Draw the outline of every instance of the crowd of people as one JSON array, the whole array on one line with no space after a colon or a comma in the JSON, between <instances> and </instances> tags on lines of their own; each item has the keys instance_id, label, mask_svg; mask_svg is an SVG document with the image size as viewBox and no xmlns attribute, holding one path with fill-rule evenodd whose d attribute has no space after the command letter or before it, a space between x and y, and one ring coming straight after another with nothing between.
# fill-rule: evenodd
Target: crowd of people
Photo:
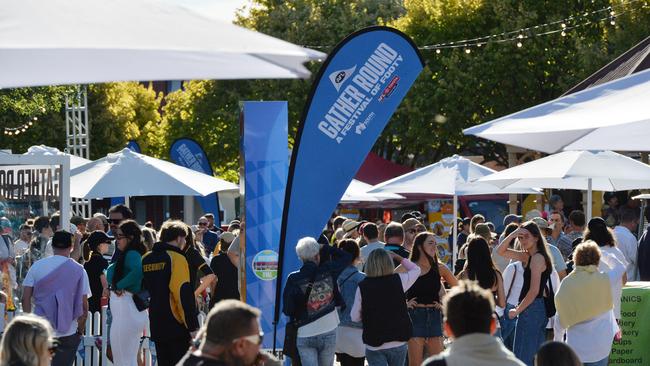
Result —
<instances>
[{"instance_id":1,"label":"crowd of people","mask_svg":"<svg viewBox=\"0 0 650 366\"><path fill-rule=\"evenodd\" d=\"M622 339L619 325L622 288L627 281L642 279L650 261L644 261L647 231L638 242L634 234L639 224L639 212L622 208L618 210L614 221L596 217L587 222L583 211L575 210L565 215L560 197L552 196L551 212L529 211L525 217L510 214L504 217L500 234L481 214L458 220L457 259L455 263L443 263L440 258L439 234L428 230L420 212L411 212L402 216L400 222L378 223L352 220L341 216L331 219L331 235L325 231L319 238L304 238L297 243L296 252L303 264L300 269L290 274L283 295L283 311L296 331L296 352L290 355L295 364L328 366L337 361L342 365L574 365L607 365L613 343Z\"/></svg>"},{"instance_id":2,"label":"crowd of people","mask_svg":"<svg viewBox=\"0 0 650 366\"><path fill-rule=\"evenodd\" d=\"M143 331L149 326L151 339L154 343L158 365L227 365L242 361L242 365L272 364L273 357L260 355L261 335L258 325L252 325L259 317L257 310L226 300L240 300L238 279L240 222L234 219L226 230L215 226L213 214L202 215L194 226L175 220L167 220L156 232L150 222L141 225L134 221L132 211L124 205L116 205L108 210L108 216L98 213L88 219L73 217L69 225L61 225L59 214L32 218L21 226L15 241L10 230L3 230L0 253L3 279L0 301L4 312L14 310L27 316L18 316L6 327L0 351L0 365L72 365L86 328L88 313L102 312L102 306L107 306L108 355L114 365L135 366L141 364L141 346ZM246 324L231 325L229 320L211 326L212 309L218 309L227 314L235 314L235 319L249 319ZM210 314L201 332L198 319L199 311ZM21 341L8 340L10 334L27 330L32 333L17 336ZM33 354L24 354L25 347L35 348ZM213 334L216 328L226 329L225 334ZM222 342L232 335L238 335L226 343ZM191 349L196 351L181 361ZM14 297L20 301L9 306Z\"/></svg>"},{"instance_id":3,"label":"crowd of people","mask_svg":"<svg viewBox=\"0 0 650 366\"><path fill-rule=\"evenodd\" d=\"M439 224L428 230L423 215L416 211L404 214L398 222L374 223L333 216L331 227L317 238L304 237L294 246L302 268L289 274L282 296L282 311L287 317L285 352L294 365L396 365L607 365L613 342L621 340L620 322L622 287L628 280L647 280L650 246L646 231L638 241L634 235L639 223L638 212L622 208L614 212L608 207L609 219L597 217L586 222L584 213L575 209L566 216L557 197L552 197L552 212L529 211L525 216L509 215L503 218L501 233L480 214L459 220L455 263L442 262ZM3 229L0 257L3 290L0 296L0 312L16 310L20 313L6 327L0 347L0 365L72 365L86 326L88 312L101 312L106 305L109 356L115 365L136 366L141 362L141 335L148 324L159 365L257 365L278 363L274 357L259 350L264 337L259 324L260 311L239 301L239 233L243 224L235 219L225 228L215 227L213 214L202 215L194 226L168 219L156 232L150 222L140 226L127 206L116 205L105 216L99 213L88 219L73 217L70 226L61 224L59 215L29 219L15 234ZM198 320L199 311L209 314L202 326Z\"/></svg>"}]
</instances>

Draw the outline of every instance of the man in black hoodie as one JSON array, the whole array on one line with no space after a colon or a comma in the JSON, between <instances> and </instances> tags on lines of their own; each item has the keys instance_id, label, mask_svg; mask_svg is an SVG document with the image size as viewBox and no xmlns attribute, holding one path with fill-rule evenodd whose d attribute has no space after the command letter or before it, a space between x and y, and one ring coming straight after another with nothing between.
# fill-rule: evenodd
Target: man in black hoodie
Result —
<instances>
[{"instance_id":1,"label":"man in black hoodie","mask_svg":"<svg viewBox=\"0 0 650 366\"><path fill-rule=\"evenodd\" d=\"M167 221L161 228L160 242L155 244L152 250L143 257L144 286L150 295L149 315L151 336L156 345L158 365L163 366L173 366L182 358L189 348L190 343L198 328L197 310L192 287L191 289L188 263L180 248L185 243L186 231L186 225L179 221Z\"/></svg>"}]
</instances>

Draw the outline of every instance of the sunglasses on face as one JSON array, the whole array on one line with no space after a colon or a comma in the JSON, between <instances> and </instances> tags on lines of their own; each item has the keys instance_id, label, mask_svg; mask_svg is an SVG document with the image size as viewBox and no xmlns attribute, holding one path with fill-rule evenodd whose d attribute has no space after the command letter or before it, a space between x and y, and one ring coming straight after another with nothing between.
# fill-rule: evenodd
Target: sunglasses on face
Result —
<instances>
[{"instance_id":1,"label":"sunglasses on face","mask_svg":"<svg viewBox=\"0 0 650 366\"><path fill-rule=\"evenodd\" d=\"M109 219L108 221L111 223L116 225L121 223L124 220L122 219Z\"/></svg>"},{"instance_id":2,"label":"sunglasses on face","mask_svg":"<svg viewBox=\"0 0 650 366\"><path fill-rule=\"evenodd\" d=\"M240 339L242 339L259 346L260 345L262 344L263 340L264 332L258 333L260 334L241 337L234 340L232 341L234 342Z\"/></svg>"},{"instance_id":3,"label":"sunglasses on face","mask_svg":"<svg viewBox=\"0 0 650 366\"><path fill-rule=\"evenodd\" d=\"M206 222L198 222L198 226L206 226L209 224Z\"/></svg>"}]
</instances>

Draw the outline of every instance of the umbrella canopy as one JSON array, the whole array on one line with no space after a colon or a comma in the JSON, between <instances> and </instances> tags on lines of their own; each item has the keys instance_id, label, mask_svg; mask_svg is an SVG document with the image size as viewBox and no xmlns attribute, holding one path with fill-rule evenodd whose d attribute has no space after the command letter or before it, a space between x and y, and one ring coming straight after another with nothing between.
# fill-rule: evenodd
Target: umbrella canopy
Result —
<instances>
[{"instance_id":1,"label":"umbrella canopy","mask_svg":"<svg viewBox=\"0 0 650 366\"><path fill-rule=\"evenodd\" d=\"M436 194L461 196L508 193L522 193L535 194L540 192L529 187L506 188L502 189L490 184L477 181L478 179L492 174L496 171L473 162L466 158L456 155L443 159L438 162L379 184L367 192L372 193L426 194Z\"/></svg>"},{"instance_id":2,"label":"umbrella canopy","mask_svg":"<svg viewBox=\"0 0 650 366\"><path fill-rule=\"evenodd\" d=\"M302 47L216 19L212 19L188 9L168 2L145 0L0 0L0 82L0 88L47 85L139 80L235 79L282 78L307 78L311 74L302 64L307 61L325 58L325 54Z\"/></svg>"},{"instance_id":3,"label":"umbrella canopy","mask_svg":"<svg viewBox=\"0 0 650 366\"><path fill-rule=\"evenodd\" d=\"M379 184L372 188L369 193L429 194L436 195L453 195L453 218L458 217L458 211L457 196L463 196L502 193L523 193L536 194L540 191L529 187L523 188L508 188L502 189L488 183L478 182L479 178L495 173L495 171L475 163L468 159L457 155L453 155L438 162ZM455 264L457 254L457 225L452 225L453 235L452 257Z\"/></svg>"},{"instance_id":4,"label":"umbrella canopy","mask_svg":"<svg viewBox=\"0 0 650 366\"><path fill-rule=\"evenodd\" d=\"M566 150L606 150L629 151L648 151L650 136L650 110L647 106L650 95L650 69L614 81L593 87L577 93L561 97L552 101L464 130L465 135L473 135L498 142L550 153Z\"/></svg>"},{"instance_id":5,"label":"umbrella canopy","mask_svg":"<svg viewBox=\"0 0 650 366\"><path fill-rule=\"evenodd\" d=\"M346 203L351 202L377 202L392 199L403 199L404 197L397 194L391 193L377 193L375 194L367 193L372 187L371 185L360 181L355 179L353 179L341 199L341 201Z\"/></svg>"},{"instance_id":6,"label":"umbrella canopy","mask_svg":"<svg viewBox=\"0 0 650 366\"><path fill-rule=\"evenodd\" d=\"M609 151L566 151L536 160L498 172L480 179L481 182L493 184L500 188L513 187L533 187L586 190L589 178L592 182L592 189L602 191L613 191L650 188L650 166L620 154Z\"/></svg>"},{"instance_id":7,"label":"umbrella canopy","mask_svg":"<svg viewBox=\"0 0 650 366\"><path fill-rule=\"evenodd\" d=\"M126 148L118 152L110 154L103 158L71 170L71 196L81 198L164 195L196 195L203 196L215 192L237 190L238 186L234 184L169 162L133 152Z\"/></svg>"},{"instance_id":8,"label":"umbrella canopy","mask_svg":"<svg viewBox=\"0 0 650 366\"><path fill-rule=\"evenodd\" d=\"M481 182L493 184L501 188L510 188L535 186L545 188L572 189L587 190L587 217L591 219L592 207L592 190L611 191L650 188L650 166L620 154L609 151L565 151L502 171L480 179Z\"/></svg>"},{"instance_id":9,"label":"umbrella canopy","mask_svg":"<svg viewBox=\"0 0 650 366\"><path fill-rule=\"evenodd\" d=\"M70 169L76 168L80 166L92 162L90 160L60 151L56 148L43 145L36 145L29 148L27 152L22 155L43 156L70 156Z\"/></svg>"}]
</instances>

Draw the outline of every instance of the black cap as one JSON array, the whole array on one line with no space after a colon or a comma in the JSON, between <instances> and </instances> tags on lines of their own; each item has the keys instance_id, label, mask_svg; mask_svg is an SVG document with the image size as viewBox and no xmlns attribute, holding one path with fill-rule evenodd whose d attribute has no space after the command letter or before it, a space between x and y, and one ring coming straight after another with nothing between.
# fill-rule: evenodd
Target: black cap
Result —
<instances>
[{"instance_id":1,"label":"black cap","mask_svg":"<svg viewBox=\"0 0 650 366\"><path fill-rule=\"evenodd\" d=\"M63 230L60 230L55 232L52 238L52 247L55 248L64 249L72 247L73 243L73 235L67 231Z\"/></svg>"},{"instance_id":2,"label":"black cap","mask_svg":"<svg viewBox=\"0 0 650 366\"><path fill-rule=\"evenodd\" d=\"M97 230L93 232L92 232L86 241L88 244L91 250L96 250L97 246L102 243L106 243L112 241L110 240L114 240L114 237L108 235L101 230Z\"/></svg>"},{"instance_id":3,"label":"black cap","mask_svg":"<svg viewBox=\"0 0 650 366\"><path fill-rule=\"evenodd\" d=\"M605 221L605 220L600 217L593 217L588 223L588 229L593 232L594 231L598 231L603 232L607 230L607 225Z\"/></svg>"}]
</instances>

